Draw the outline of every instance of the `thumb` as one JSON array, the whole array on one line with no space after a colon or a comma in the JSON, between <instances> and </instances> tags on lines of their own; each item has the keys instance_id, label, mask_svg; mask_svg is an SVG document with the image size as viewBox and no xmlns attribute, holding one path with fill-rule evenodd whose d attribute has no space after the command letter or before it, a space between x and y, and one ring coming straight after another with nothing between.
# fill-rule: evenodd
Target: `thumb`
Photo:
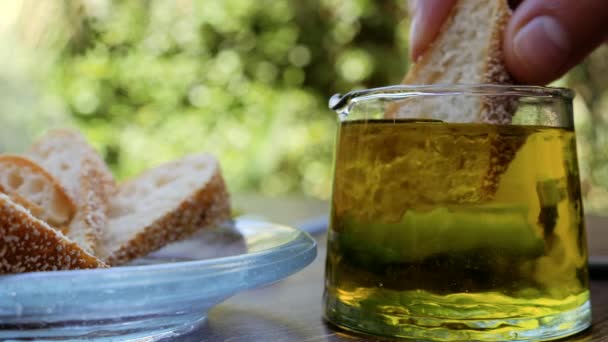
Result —
<instances>
[{"instance_id":1,"label":"thumb","mask_svg":"<svg viewBox=\"0 0 608 342\"><path fill-rule=\"evenodd\" d=\"M577 64L604 41L608 36L608 1L604 0L524 0L514 13L505 33L503 45L505 61L510 72L519 82L527 84L545 84L560 77L572 67Z\"/></svg>"}]
</instances>

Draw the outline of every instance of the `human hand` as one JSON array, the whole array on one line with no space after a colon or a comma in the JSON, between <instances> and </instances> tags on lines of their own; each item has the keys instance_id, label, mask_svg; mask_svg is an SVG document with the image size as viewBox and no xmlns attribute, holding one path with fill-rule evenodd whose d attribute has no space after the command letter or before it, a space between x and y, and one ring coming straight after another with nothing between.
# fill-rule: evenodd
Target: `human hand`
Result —
<instances>
[{"instance_id":1,"label":"human hand","mask_svg":"<svg viewBox=\"0 0 608 342\"><path fill-rule=\"evenodd\" d=\"M520 3L514 12L506 28L503 43L503 50L507 67L511 74L522 84L545 84L558 78L578 63L608 38L608 0L524 0L522 1L508 1ZM448 15L456 0L409 0L413 15L410 40L412 57L415 61L424 51L437 34L443 21Z\"/></svg>"}]
</instances>

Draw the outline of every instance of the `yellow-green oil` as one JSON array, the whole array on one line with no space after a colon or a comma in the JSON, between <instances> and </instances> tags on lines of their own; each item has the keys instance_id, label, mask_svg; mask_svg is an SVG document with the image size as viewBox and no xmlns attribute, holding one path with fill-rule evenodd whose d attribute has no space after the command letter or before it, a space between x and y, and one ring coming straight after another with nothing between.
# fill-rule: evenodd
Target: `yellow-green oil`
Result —
<instances>
[{"instance_id":1,"label":"yellow-green oil","mask_svg":"<svg viewBox=\"0 0 608 342\"><path fill-rule=\"evenodd\" d=\"M587 255L574 131L562 128L381 120L343 122L340 127L337 143L331 220L326 267L325 318L343 327L383 335L442 340L520 340L559 337L579 331L590 324ZM506 158L500 146L514 147Z\"/></svg>"}]
</instances>

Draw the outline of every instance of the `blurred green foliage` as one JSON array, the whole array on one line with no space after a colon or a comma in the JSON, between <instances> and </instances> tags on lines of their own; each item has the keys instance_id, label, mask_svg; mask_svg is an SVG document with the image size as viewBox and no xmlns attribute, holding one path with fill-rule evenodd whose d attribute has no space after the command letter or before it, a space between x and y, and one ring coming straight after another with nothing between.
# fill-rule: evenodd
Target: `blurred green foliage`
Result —
<instances>
[{"instance_id":1,"label":"blurred green foliage","mask_svg":"<svg viewBox=\"0 0 608 342\"><path fill-rule=\"evenodd\" d=\"M327 100L333 93L398 83L406 71L409 21L405 10L406 0L306 0L121 0L13 0L0 3L0 147L0 151L18 152L47 127L73 125L79 127L100 150L119 178L130 177L147 168L188 153L207 151L219 157L231 192L260 192L267 195L302 194L327 199L331 190L331 164L335 126L334 114L327 109ZM556 84L577 90L574 107L586 209L608 211L608 48L604 46Z\"/></svg>"},{"instance_id":2,"label":"blurred green foliage","mask_svg":"<svg viewBox=\"0 0 608 342\"><path fill-rule=\"evenodd\" d=\"M335 122L334 114L327 109L327 100L332 93L399 82L407 66L407 24L404 9L405 1L340 0L314 0L304 1L270 0L178 1L150 0L146 1L66 1L64 11L68 18L59 52L59 57L47 80L49 88L66 101L76 123L101 150L109 164L121 178L133 175L146 168L187 153L209 151L220 158L230 188L234 191L260 191L266 194L302 193L326 199L329 195Z\"/></svg>"},{"instance_id":3,"label":"blurred green foliage","mask_svg":"<svg viewBox=\"0 0 608 342\"><path fill-rule=\"evenodd\" d=\"M574 108L580 166L582 176L586 210L594 212L608 212L608 44L603 45L592 54L582 63L569 73L567 79L567 86L575 90L577 95L574 101Z\"/></svg>"}]
</instances>

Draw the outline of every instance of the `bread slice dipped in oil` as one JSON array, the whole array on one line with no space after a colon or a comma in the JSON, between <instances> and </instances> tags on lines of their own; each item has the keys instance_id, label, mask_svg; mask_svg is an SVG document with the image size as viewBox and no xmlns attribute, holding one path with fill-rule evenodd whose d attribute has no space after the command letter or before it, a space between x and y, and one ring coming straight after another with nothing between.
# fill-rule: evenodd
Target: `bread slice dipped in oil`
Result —
<instances>
[{"instance_id":1,"label":"bread slice dipped in oil","mask_svg":"<svg viewBox=\"0 0 608 342\"><path fill-rule=\"evenodd\" d=\"M404 85L430 85L434 84L453 85L497 84L502 85L512 84L513 80L505 67L503 54L501 50L503 31L511 15L511 11L506 0L457 0L435 39L409 70L403 81ZM398 119L433 119L451 123L481 123L497 125L511 124L516 108L517 100L507 96L483 96L462 94L458 95L412 97L390 105L385 114L387 118ZM487 136L487 151L481 157L480 162L475 164L475 172L479 172L477 184L470 184L480 190L476 194L482 199L491 199L497 189L500 177L525 141L526 138L503 140L497 130Z\"/></svg>"}]
</instances>

